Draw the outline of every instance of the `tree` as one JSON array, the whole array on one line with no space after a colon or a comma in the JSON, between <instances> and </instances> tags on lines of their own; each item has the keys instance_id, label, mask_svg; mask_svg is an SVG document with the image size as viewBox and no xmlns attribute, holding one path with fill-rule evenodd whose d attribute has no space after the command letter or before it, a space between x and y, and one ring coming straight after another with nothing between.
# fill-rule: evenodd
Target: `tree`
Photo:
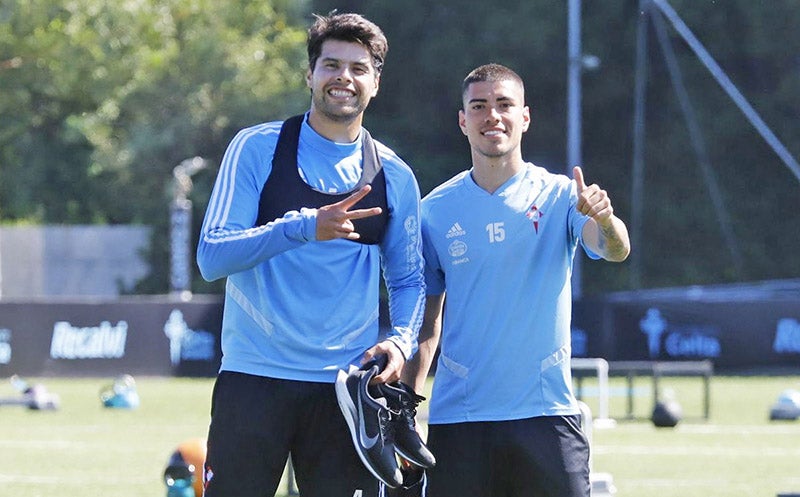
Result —
<instances>
[{"instance_id":1,"label":"tree","mask_svg":"<svg viewBox=\"0 0 800 497\"><path fill-rule=\"evenodd\" d=\"M677 286L796 277L800 272L800 256L785 235L800 229L798 217L783 217L780 212L795 212L800 206L797 180L773 152L674 29L665 21L670 44L676 55L708 153L710 166L721 192L725 210L731 221L734 243L742 255L742 267L738 267L722 231L722 222L712 205L710 189L692 145L663 54L651 26L649 57L644 227L642 245L636 248L645 254L643 286ZM800 154L800 132L789 123L796 121L799 109L796 55L800 41L793 27L800 19L792 1L778 1L767 4L739 1L721 3L672 0L671 5L754 108L794 155Z\"/></svg>"},{"instance_id":2,"label":"tree","mask_svg":"<svg viewBox=\"0 0 800 497\"><path fill-rule=\"evenodd\" d=\"M117 3L94 0L71 2L2 0L0 32L0 113L11 118L0 127L0 215L3 219L48 223L146 223L156 227L151 256L152 277L140 285L139 291L160 292L167 290L167 221L172 168L185 158L200 155L217 164L228 142L238 128L300 109L307 99L303 77L305 28L303 3L286 0L267 2L184 0ZM195 218L201 217L214 172L210 170L196 179L202 191Z\"/></svg>"},{"instance_id":3,"label":"tree","mask_svg":"<svg viewBox=\"0 0 800 497\"><path fill-rule=\"evenodd\" d=\"M156 227L150 257L154 272L138 291L167 291L167 217L172 167L197 154L217 164L228 142L238 128L261 121L284 118L307 109L305 34L312 12L357 11L381 25L391 46L378 95L367 112L364 125L414 167L423 193L469 165L468 145L456 124L462 77L474 66L491 61L507 64L523 75L534 122L523 143L525 158L556 172L566 171L566 4L547 0L520 0L490 3L468 0L382 2L375 0L274 0L265 2L190 0L126 2L42 0L0 0L0 219L4 222L81 223L145 223ZM744 263L739 270L733 264L697 160L657 40L649 30L644 240L632 249L643 255L642 288L796 277L800 274L800 256L793 233L800 232L798 182L732 103L678 35L667 25L668 37L678 59ZM800 84L797 56L800 51L800 13L793 0L668 1L795 157L800 156ZM639 0L595 0L583 2L583 49L601 58L600 70L583 74L583 164L587 179L609 189L619 216L630 222L634 63ZM584 264L584 291L587 295L630 288L629 265ZM196 175L193 202L196 233L215 174L211 169ZM218 290L197 279L194 291Z\"/></svg>"},{"instance_id":4,"label":"tree","mask_svg":"<svg viewBox=\"0 0 800 497\"><path fill-rule=\"evenodd\" d=\"M532 110L532 125L523 142L523 156L555 172L566 172L566 3L537 0L486 3L472 0L407 1L401 2L315 0L312 5L320 13L335 8L359 11L380 25L388 36L390 48L379 95L366 114L365 122L377 138L388 143L415 168L423 193L458 171L469 167L468 147L456 124L461 78L475 65L496 61L513 67L526 80L527 98ZM800 203L796 182L673 30L669 33L710 151L710 157L744 256L742 272L737 272L728 252L699 167L661 53L650 28L645 191L646 195L644 242L632 250L642 252L644 260L642 287L680 286L790 277L800 275L800 253L785 234L800 231L800 217L777 214L797 211ZM800 48L800 35L794 27L800 22L793 0L768 2L673 0L669 1L797 158L800 153L800 137L796 123L800 106L796 55ZM610 190L618 215L630 223L634 64L639 0L595 0L583 2L583 52L599 56L601 68L583 74L583 164L587 179ZM630 288L629 261L620 265L584 264L584 292L588 295Z\"/></svg>"}]
</instances>

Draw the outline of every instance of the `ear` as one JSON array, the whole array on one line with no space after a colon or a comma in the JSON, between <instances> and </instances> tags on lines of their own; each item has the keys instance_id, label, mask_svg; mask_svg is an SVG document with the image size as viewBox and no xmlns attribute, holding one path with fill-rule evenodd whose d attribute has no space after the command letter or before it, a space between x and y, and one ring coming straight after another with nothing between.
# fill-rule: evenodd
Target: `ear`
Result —
<instances>
[{"instance_id":1,"label":"ear","mask_svg":"<svg viewBox=\"0 0 800 497\"><path fill-rule=\"evenodd\" d=\"M377 94L380 87L380 74L376 74L375 81L375 87L372 93L371 97L375 97Z\"/></svg>"},{"instance_id":2,"label":"ear","mask_svg":"<svg viewBox=\"0 0 800 497\"><path fill-rule=\"evenodd\" d=\"M458 123L461 130L464 135L467 136L467 131L465 119L465 114L463 110L459 110L458 113Z\"/></svg>"},{"instance_id":3,"label":"ear","mask_svg":"<svg viewBox=\"0 0 800 497\"><path fill-rule=\"evenodd\" d=\"M312 86L311 82L312 74L312 69L310 66L307 70L306 75L306 84L308 88L311 88Z\"/></svg>"},{"instance_id":4,"label":"ear","mask_svg":"<svg viewBox=\"0 0 800 497\"><path fill-rule=\"evenodd\" d=\"M530 110L528 106L523 107L523 132L526 132L529 128L531 121L531 115Z\"/></svg>"}]
</instances>

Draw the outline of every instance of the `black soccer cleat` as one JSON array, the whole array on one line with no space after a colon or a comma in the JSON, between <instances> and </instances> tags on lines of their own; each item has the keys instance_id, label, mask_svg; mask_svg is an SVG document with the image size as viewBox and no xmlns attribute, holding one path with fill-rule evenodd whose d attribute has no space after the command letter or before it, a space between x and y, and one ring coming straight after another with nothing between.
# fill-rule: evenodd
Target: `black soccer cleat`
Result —
<instances>
[{"instance_id":1,"label":"black soccer cleat","mask_svg":"<svg viewBox=\"0 0 800 497\"><path fill-rule=\"evenodd\" d=\"M390 421L391 415L386 404L386 400L377 395L374 387L369 387L369 382L379 371L378 365L374 365L367 370L361 369L351 369L349 374L340 370L335 385L338 403L346 421L356 450L363 463L370 472L387 486L393 488L400 486L404 480L396 459L392 428Z\"/></svg>"},{"instance_id":2,"label":"black soccer cleat","mask_svg":"<svg viewBox=\"0 0 800 497\"><path fill-rule=\"evenodd\" d=\"M405 464L401 469L403 476L403 481L402 485L396 488L386 488L386 497L425 497L426 493L427 480L425 470L420 467Z\"/></svg>"},{"instance_id":3,"label":"black soccer cleat","mask_svg":"<svg viewBox=\"0 0 800 497\"><path fill-rule=\"evenodd\" d=\"M392 419L395 448L398 454L415 465L424 468L432 468L436 462L434 456L419 436L415 423L416 407L426 398L419 395L408 385L399 381L391 383L381 384L376 386L381 395L386 399L388 408L392 411Z\"/></svg>"}]
</instances>

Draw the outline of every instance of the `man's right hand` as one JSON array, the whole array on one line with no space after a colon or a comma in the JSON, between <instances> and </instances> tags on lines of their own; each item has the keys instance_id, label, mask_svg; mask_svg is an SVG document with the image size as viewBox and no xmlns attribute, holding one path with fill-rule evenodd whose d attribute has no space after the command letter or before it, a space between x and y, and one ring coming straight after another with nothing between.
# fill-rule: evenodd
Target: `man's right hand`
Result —
<instances>
[{"instance_id":1,"label":"man's right hand","mask_svg":"<svg viewBox=\"0 0 800 497\"><path fill-rule=\"evenodd\" d=\"M382 209L378 207L363 209L350 210L354 205L368 194L371 189L370 184L365 186L339 202L321 207L317 209L316 228L316 241L325 241L340 238L351 240L356 240L360 238L360 234L356 232L352 220L375 216L381 214Z\"/></svg>"}]
</instances>

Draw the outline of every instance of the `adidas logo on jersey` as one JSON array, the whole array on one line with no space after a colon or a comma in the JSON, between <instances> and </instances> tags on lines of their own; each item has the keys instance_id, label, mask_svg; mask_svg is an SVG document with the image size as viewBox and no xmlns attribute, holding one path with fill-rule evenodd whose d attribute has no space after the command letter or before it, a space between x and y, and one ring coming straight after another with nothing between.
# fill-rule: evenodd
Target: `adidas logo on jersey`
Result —
<instances>
[{"instance_id":1,"label":"adidas logo on jersey","mask_svg":"<svg viewBox=\"0 0 800 497\"><path fill-rule=\"evenodd\" d=\"M466 235L466 231L462 229L462 228L458 222L457 222L451 226L446 235L448 239L459 236L463 236Z\"/></svg>"}]
</instances>

